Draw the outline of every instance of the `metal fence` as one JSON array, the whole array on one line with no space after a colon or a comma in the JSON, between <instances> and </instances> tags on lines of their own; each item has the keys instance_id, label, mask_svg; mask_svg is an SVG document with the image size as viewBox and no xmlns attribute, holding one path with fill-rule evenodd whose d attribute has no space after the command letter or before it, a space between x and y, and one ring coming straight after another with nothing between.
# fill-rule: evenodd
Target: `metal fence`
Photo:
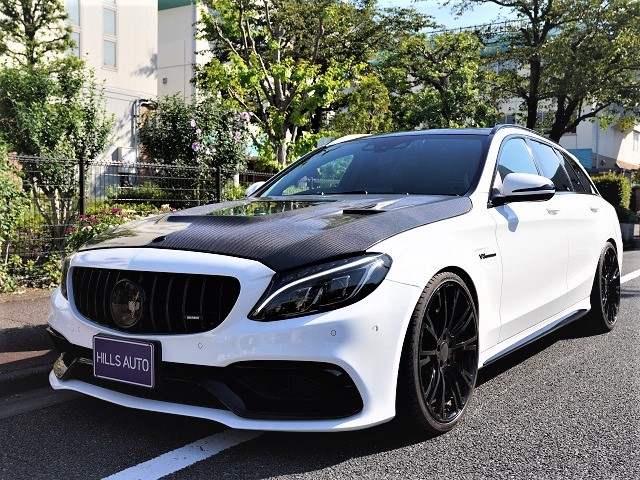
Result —
<instances>
[{"instance_id":1,"label":"metal fence","mask_svg":"<svg viewBox=\"0 0 640 480\"><path fill-rule=\"evenodd\" d=\"M180 209L239 197L247 186L252 183L270 178L273 174L254 171L236 171L205 167L182 166L146 163L126 164L114 161L91 161L84 164L76 159L10 156L9 160L16 168L16 181L20 183L28 200L28 207L21 216L16 233L6 242L3 261L8 264L9 275L16 264L22 265L21 273L15 271L17 277L30 277L29 270L24 265L42 265L55 254L64 255L69 230L80 214L89 214L115 206L127 206L133 210L147 211L167 205L171 208Z\"/></svg>"}]
</instances>

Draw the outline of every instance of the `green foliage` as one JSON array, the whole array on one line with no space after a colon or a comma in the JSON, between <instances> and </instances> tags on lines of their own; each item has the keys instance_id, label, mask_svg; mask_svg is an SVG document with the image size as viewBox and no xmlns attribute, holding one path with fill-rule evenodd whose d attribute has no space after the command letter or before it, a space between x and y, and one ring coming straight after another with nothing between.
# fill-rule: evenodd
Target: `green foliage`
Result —
<instances>
[{"instance_id":1,"label":"green foliage","mask_svg":"<svg viewBox=\"0 0 640 480\"><path fill-rule=\"evenodd\" d=\"M27 203L27 199L22 187L22 183L17 166L10 163L7 155L6 148L0 144L0 265L6 265L10 243L15 233L22 215L26 209ZM0 277L0 284L3 282Z\"/></svg>"},{"instance_id":2,"label":"green foliage","mask_svg":"<svg viewBox=\"0 0 640 480\"><path fill-rule=\"evenodd\" d=\"M108 197L110 201L123 202L129 202L134 205L139 202L143 204L147 203L157 206L165 203L173 197L172 193L166 191L156 184L152 182L145 182L138 186L115 187L109 192Z\"/></svg>"},{"instance_id":3,"label":"green foliage","mask_svg":"<svg viewBox=\"0 0 640 480\"><path fill-rule=\"evenodd\" d=\"M487 31L485 35L496 47L488 61L501 70L496 86L503 98L522 98L522 111L527 127L547 130L551 139L558 140L583 120L599 117L605 124L620 122L624 125L640 116L640 89L636 88L640 70L640 57L636 54L640 49L640 2L635 0L523 0L449 0L463 11L479 4L492 3L508 8L521 22L501 32ZM542 121L540 112L547 112L546 121Z\"/></svg>"},{"instance_id":4,"label":"green foliage","mask_svg":"<svg viewBox=\"0 0 640 480\"><path fill-rule=\"evenodd\" d=\"M94 159L107 145L114 118L106 116L103 89L98 86L93 75L78 59L68 57L49 66L0 67L0 141L6 142L10 149L21 155L48 157L56 159L48 162L22 162L25 184L40 213L51 227L51 238L62 238L64 229L75 212L77 193L77 158Z\"/></svg>"},{"instance_id":5,"label":"green foliage","mask_svg":"<svg viewBox=\"0 0 640 480\"><path fill-rule=\"evenodd\" d=\"M592 177L593 182L603 198L615 207L622 207L624 210L629 208L631 196L631 185L628 178L611 172L603 175Z\"/></svg>"},{"instance_id":6,"label":"green foliage","mask_svg":"<svg viewBox=\"0 0 640 480\"><path fill-rule=\"evenodd\" d=\"M374 33L378 28L374 20L374 1L350 2L339 0L277 0L269 2L218 0L202 1L204 7L200 31L201 37L212 43L214 58L198 72L198 84L213 93L221 92L223 96L239 108L251 112L251 118L261 129L276 161L282 166L287 162L289 144L295 143L302 129L319 128L319 113L335 104L336 100L358 75L376 45ZM260 144L256 134L255 143Z\"/></svg>"},{"instance_id":7,"label":"green foliage","mask_svg":"<svg viewBox=\"0 0 640 480\"><path fill-rule=\"evenodd\" d=\"M34 1L30 0L0 0L0 51L0 55L6 55L18 65L28 65L32 66L52 56L63 54L71 48L72 44L71 34L72 30L65 22L67 18L64 2L60 0Z\"/></svg>"},{"instance_id":8,"label":"green foliage","mask_svg":"<svg viewBox=\"0 0 640 480\"><path fill-rule=\"evenodd\" d=\"M344 103L345 109L337 112L333 124L337 136L362 133L370 134L390 132L393 127L390 96L387 88L375 74L367 74L358 81L351 92L345 95Z\"/></svg>"},{"instance_id":9,"label":"green foliage","mask_svg":"<svg viewBox=\"0 0 640 480\"><path fill-rule=\"evenodd\" d=\"M60 276L60 266L61 256L57 254L50 254L46 257L38 257L34 259L23 260L19 255L11 255L8 260L5 271L0 267L0 279L4 278L6 281L0 284L0 292L10 292L15 290L19 287L46 288L53 288L59 284Z\"/></svg>"},{"instance_id":10,"label":"green foliage","mask_svg":"<svg viewBox=\"0 0 640 480\"><path fill-rule=\"evenodd\" d=\"M233 181L227 181L223 187L221 199L223 201L229 201L238 200L245 197L245 192L249 185L234 185Z\"/></svg>"},{"instance_id":11,"label":"green foliage","mask_svg":"<svg viewBox=\"0 0 640 480\"><path fill-rule=\"evenodd\" d=\"M467 32L446 32L435 35L428 35L415 31L395 35L381 63L381 69L384 81L391 95L393 118L396 129L472 127L494 125L497 113L496 102L490 87L491 73L487 71L481 56L482 45L475 34Z\"/></svg>"},{"instance_id":12,"label":"green foliage","mask_svg":"<svg viewBox=\"0 0 640 480\"><path fill-rule=\"evenodd\" d=\"M96 236L110 230L116 226L147 216L170 212L172 209L168 205L164 205L160 208L154 208L147 205L128 205L124 204L123 208L116 206L107 207L99 210L95 210L97 207L86 215L79 215L72 226L67 229L67 251L71 252L76 250Z\"/></svg>"},{"instance_id":13,"label":"green foliage","mask_svg":"<svg viewBox=\"0 0 640 480\"><path fill-rule=\"evenodd\" d=\"M639 219L637 213L628 208L623 207L618 205L615 208L618 219L620 223L632 223L634 224L639 223Z\"/></svg>"},{"instance_id":14,"label":"green foliage","mask_svg":"<svg viewBox=\"0 0 640 480\"><path fill-rule=\"evenodd\" d=\"M194 99L188 104L180 95L176 94L162 99L157 103L156 108L145 114L140 130L140 139L145 154L163 164L211 167L236 167L246 162L246 148L248 140L248 116L228 107L224 103L209 97L202 99Z\"/></svg>"}]
</instances>

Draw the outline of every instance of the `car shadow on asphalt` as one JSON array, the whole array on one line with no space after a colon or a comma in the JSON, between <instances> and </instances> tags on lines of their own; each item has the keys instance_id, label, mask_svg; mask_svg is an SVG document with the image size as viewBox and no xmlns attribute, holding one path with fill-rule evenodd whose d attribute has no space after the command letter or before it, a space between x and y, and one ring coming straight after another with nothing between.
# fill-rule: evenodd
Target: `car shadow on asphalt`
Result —
<instances>
[{"instance_id":1,"label":"car shadow on asphalt","mask_svg":"<svg viewBox=\"0 0 640 480\"><path fill-rule=\"evenodd\" d=\"M18 328L7 328L0 331L0 353L15 352L26 352L40 350L48 350L54 348L46 329L47 325L34 325L32 326L26 326Z\"/></svg>"}]
</instances>

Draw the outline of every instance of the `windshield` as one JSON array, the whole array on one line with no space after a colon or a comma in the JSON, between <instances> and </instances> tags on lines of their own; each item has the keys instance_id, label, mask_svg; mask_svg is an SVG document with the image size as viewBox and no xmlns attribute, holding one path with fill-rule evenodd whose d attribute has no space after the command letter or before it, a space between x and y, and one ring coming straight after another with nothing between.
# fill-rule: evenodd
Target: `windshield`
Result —
<instances>
[{"instance_id":1,"label":"windshield","mask_svg":"<svg viewBox=\"0 0 640 480\"><path fill-rule=\"evenodd\" d=\"M441 135L427 134L368 138L331 146L294 165L295 166L260 195L263 196L316 195L335 194L404 194L463 195L468 191L480 167L485 136L475 135Z\"/></svg>"}]
</instances>

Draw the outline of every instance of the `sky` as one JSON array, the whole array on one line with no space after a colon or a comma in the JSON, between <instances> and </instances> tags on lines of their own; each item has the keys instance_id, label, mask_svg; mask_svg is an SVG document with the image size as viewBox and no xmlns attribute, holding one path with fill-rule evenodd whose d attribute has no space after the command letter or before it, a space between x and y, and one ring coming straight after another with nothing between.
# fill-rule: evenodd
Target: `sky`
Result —
<instances>
[{"instance_id":1,"label":"sky","mask_svg":"<svg viewBox=\"0 0 640 480\"><path fill-rule=\"evenodd\" d=\"M485 4L474 7L473 11L467 11L462 17L455 17L451 12L451 6L445 7L441 6L442 2L435 0L379 0L378 4L382 7L413 7L420 12L433 16L436 22L442 24L448 28L458 28L489 23L499 18L508 19L508 10L500 7L494 4Z\"/></svg>"}]
</instances>

